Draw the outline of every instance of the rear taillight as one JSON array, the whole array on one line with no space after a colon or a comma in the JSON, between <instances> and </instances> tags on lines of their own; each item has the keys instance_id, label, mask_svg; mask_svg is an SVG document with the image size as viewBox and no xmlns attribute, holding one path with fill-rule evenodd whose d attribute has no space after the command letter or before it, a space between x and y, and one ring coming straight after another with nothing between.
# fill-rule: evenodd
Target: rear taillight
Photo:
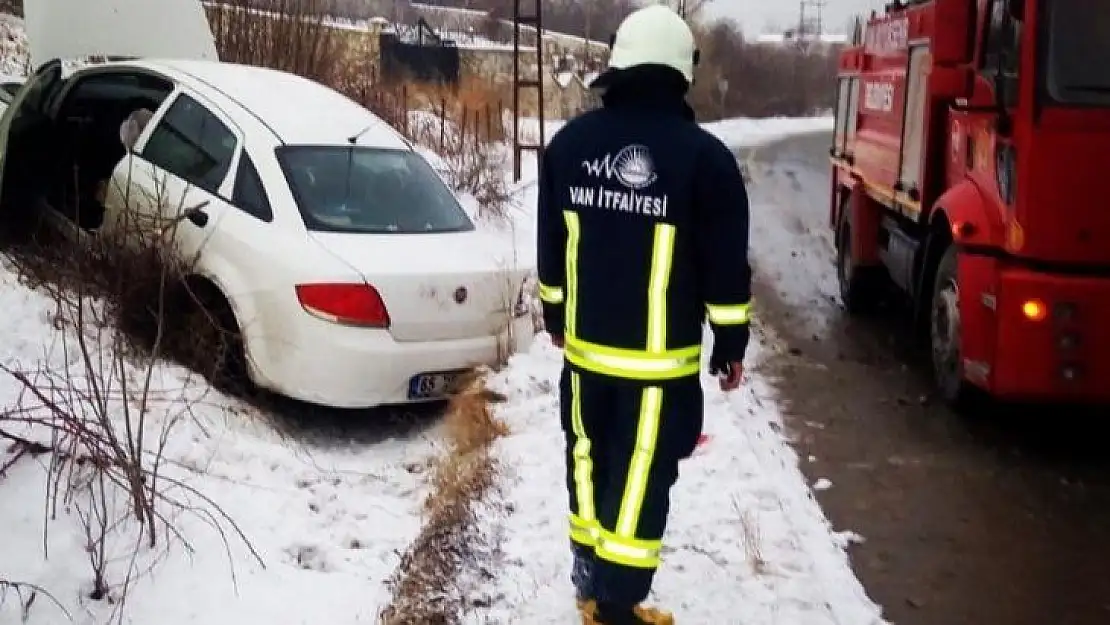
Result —
<instances>
[{"instance_id":1,"label":"rear taillight","mask_svg":"<svg viewBox=\"0 0 1110 625\"><path fill-rule=\"evenodd\" d=\"M378 291L372 286L361 283L324 283L322 284L302 284L295 287L298 300L302 307L310 314L334 323L368 327L387 328L390 324L390 318L385 304Z\"/></svg>"}]
</instances>

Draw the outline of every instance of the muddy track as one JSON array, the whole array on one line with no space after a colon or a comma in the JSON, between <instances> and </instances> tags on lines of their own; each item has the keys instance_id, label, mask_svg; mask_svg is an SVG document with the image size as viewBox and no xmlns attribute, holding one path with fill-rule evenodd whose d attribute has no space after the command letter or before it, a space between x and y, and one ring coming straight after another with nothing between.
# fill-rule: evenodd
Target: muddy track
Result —
<instances>
[{"instance_id":1,"label":"muddy track","mask_svg":"<svg viewBox=\"0 0 1110 625\"><path fill-rule=\"evenodd\" d=\"M753 230L766 230L778 223L799 224L791 240L798 263L786 276L756 250L757 295L764 318L790 349L768 363L786 403L790 426L809 479L828 478L834 485L817 496L834 526L863 534L865 542L852 548L852 565L872 598L884 606L886 617L900 625L1105 625L1110 619L1110 416L1057 408L1016 408L961 418L934 402L917 346L905 341L906 330L898 321L847 321L828 289L834 266L800 262L819 261L832 253L822 232L827 209L826 134L789 140L740 157L752 157Z\"/></svg>"}]
</instances>

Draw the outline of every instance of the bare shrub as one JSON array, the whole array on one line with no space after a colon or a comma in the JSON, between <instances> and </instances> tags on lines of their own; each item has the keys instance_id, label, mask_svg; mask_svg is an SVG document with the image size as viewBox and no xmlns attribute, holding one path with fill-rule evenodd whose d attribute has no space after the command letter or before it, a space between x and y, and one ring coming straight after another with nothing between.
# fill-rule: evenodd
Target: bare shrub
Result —
<instances>
[{"instance_id":1,"label":"bare shrub","mask_svg":"<svg viewBox=\"0 0 1110 625\"><path fill-rule=\"evenodd\" d=\"M210 25L216 40L218 53L222 61L267 67L296 74L326 84L333 84L337 75L337 62L342 56L345 43L337 30L326 25L326 18L334 12L334 2L330 0L274 0L265 8L252 8L250 0L225 0L219 3L206 6Z\"/></svg>"},{"instance_id":2,"label":"bare shrub","mask_svg":"<svg viewBox=\"0 0 1110 625\"><path fill-rule=\"evenodd\" d=\"M218 336L185 326L184 304L180 297L193 263L174 252L173 237L189 210L149 223L124 218L120 228L109 233L62 237L53 229L32 230L7 249L7 261L24 284L35 289L52 303L48 318L55 331L54 357L39 366L0 364L0 372L14 380L20 392L13 403L0 409L0 438L11 442L12 463L29 454L48 456L44 533L61 513L72 512L84 531L90 578L84 593L89 600L110 602L113 612L121 614L130 584L166 555L175 539L191 551L187 538L176 530L183 514L191 514L212 526L230 547L230 537L237 537L257 556L244 534L216 503L187 483L166 472L166 448L180 426L194 417L193 407L205 400L209 388L188 374L170 375L157 363L169 356L219 352L216 344L197 345L197 336Z\"/></svg>"},{"instance_id":3,"label":"bare shrub","mask_svg":"<svg viewBox=\"0 0 1110 625\"><path fill-rule=\"evenodd\" d=\"M410 123L410 135L413 141L435 152L443 162L440 172L451 187L457 191L472 196L478 204L479 216L497 221L504 221L508 218L513 192L505 175L510 155L509 150L505 144L498 141L486 142L473 135L468 136L441 113L425 113Z\"/></svg>"},{"instance_id":4,"label":"bare shrub","mask_svg":"<svg viewBox=\"0 0 1110 625\"><path fill-rule=\"evenodd\" d=\"M37 585L18 582L11 582L0 579L0 608L3 608L6 602L14 598L18 603L21 621L28 622L30 618L32 608L35 604L39 596L45 596L68 620L72 621L73 617L67 609L47 590Z\"/></svg>"}]
</instances>

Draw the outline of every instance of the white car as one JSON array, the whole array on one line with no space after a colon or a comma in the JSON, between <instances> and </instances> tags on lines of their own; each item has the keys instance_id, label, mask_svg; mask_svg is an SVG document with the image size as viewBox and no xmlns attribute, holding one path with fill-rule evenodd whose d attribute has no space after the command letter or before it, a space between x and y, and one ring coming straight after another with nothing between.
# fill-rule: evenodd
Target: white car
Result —
<instances>
[{"instance_id":1,"label":"white car","mask_svg":"<svg viewBox=\"0 0 1110 625\"><path fill-rule=\"evenodd\" d=\"M457 373L527 347L534 333L524 293L525 269L513 268L510 243L476 228L451 190L405 139L372 113L333 90L291 74L216 61L213 38L197 0L25 0L32 61L100 55L138 58L85 67L65 76L58 60L45 62L19 92L0 122L0 199L9 206L44 199L50 213L90 236L118 227L125 214L143 211L172 219L184 208L201 206L177 227L175 243L185 257L198 259L193 279L222 310L242 339L249 376L257 385L293 398L330 406L351 408L438 399ZM129 153L123 146L129 129L135 142ZM73 215L74 196L83 210Z\"/></svg>"}]
</instances>

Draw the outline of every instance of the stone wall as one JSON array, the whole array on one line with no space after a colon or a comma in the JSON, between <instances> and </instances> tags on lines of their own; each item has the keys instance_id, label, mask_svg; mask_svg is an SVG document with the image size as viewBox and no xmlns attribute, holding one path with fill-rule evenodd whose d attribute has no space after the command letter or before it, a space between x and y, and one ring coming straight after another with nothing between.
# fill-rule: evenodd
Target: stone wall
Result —
<instances>
[{"instance_id":1,"label":"stone wall","mask_svg":"<svg viewBox=\"0 0 1110 625\"><path fill-rule=\"evenodd\" d=\"M513 49L486 49L464 48L460 50L460 64L464 81L485 83L500 95L505 107L512 108ZM544 114L547 119L563 119L578 113L587 106L591 94L580 76L573 72L555 73L550 65L543 70ZM538 89L528 87L521 90L521 115L528 117L538 117ZM534 79L536 75L535 49L521 52L520 71L522 79Z\"/></svg>"}]
</instances>

